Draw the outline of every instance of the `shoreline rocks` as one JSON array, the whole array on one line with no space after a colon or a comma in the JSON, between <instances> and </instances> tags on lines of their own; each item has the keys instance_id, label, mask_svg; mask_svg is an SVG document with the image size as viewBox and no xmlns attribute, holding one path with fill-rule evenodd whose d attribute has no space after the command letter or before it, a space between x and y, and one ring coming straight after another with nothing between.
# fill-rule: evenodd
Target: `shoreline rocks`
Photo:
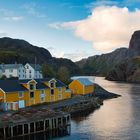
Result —
<instances>
[{"instance_id":1,"label":"shoreline rocks","mask_svg":"<svg viewBox=\"0 0 140 140\"><path fill-rule=\"evenodd\" d=\"M107 91L100 86L96 84L95 87L95 91L94 96L90 97L80 96L73 97L72 101L73 100L77 100L78 101L72 104L67 105L63 105L60 107L53 108L56 110L60 110L64 112L70 113L72 117L75 116L80 115L84 113L84 114L88 112L91 112L99 108L100 108L101 105L103 105L103 101L107 99L110 99L119 97L122 96L114 93L111 93Z\"/></svg>"},{"instance_id":2,"label":"shoreline rocks","mask_svg":"<svg viewBox=\"0 0 140 140\"><path fill-rule=\"evenodd\" d=\"M109 92L97 84L95 84L95 97L97 97L104 100L109 99L120 97L121 95Z\"/></svg>"}]
</instances>

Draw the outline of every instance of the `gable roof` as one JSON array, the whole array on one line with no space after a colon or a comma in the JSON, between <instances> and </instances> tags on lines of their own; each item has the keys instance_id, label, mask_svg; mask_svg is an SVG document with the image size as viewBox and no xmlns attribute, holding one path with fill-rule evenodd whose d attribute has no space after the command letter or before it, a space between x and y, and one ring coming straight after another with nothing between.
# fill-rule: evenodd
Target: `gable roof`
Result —
<instances>
[{"instance_id":1,"label":"gable roof","mask_svg":"<svg viewBox=\"0 0 140 140\"><path fill-rule=\"evenodd\" d=\"M79 78L75 80L79 81L81 84L82 84L86 86L93 85L93 84L89 79L85 78Z\"/></svg>"},{"instance_id":2,"label":"gable roof","mask_svg":"<svg viewBox=\"0 0 140 140\"><path fill-rule=\"evenodd\" d=\"M24 66L21 64L0 64L0 68L3 69L19 69L17 68Z\"/></svg>"},{"instance_id":3,"label":"gable roof","mask_svg":"<svg viewBox=\"0 0 140 140\"><path fill-rule=\"evenodd\" d=\"M66 87L68 85L66 85L62 82L60 80L56 79L56 87Z\"/></svg>"},{"instance_id":4,"label":"gable roof","mask_svg":"<svg viewBox=\"0 0 140 140\"><path fill-rule=\"evenodd\" d=\"M56 87L64 87L68 86L59 80L54 78L45 78L43 79L34 79L37 81L38 80L44 82L48 82L52 80L55 80L56 82Z\"/></svg>"},{"instance_id":5,"label":"gable roof","mask_svg":"<svg viewBox=\"0 0 140 140\"><path fill-rule=\"evenodd\" d=\"M36 83L36 89L44 89L49 88L47 85L43 84L44 83L40 80L42 79L31 79L33 80L29 79L24 79L26 80L19 80L20 84L26 84L31 81L34 80Z\"/></svg>"},{"instance_id":6,"label":"gable roof","mask_svg":"<svg viewBox=\"0 0 140 140\"><path fill-rule=\"evenodd\" d=\"M30 81L32 80L30 79L26 79L28 80L0 80L0 89L1 89L5 92L7 93L12 92L24 91L28 91L29 90L22 85L23 84L25 84L29 82ZM49 82L52 78L51 79L49 78L47 79L33 79L37 82L36 87L36 89L42 89L51 88L43 83L44 81ZM66 85L62 82L59 80L55 79L56 81L56 87L66 87Z\"/></svg>"},{"instance_id":7,"label":"gable roof","mask_svg":"<svg viewBox=\"0 0 140 140\"><path fill-rule=\"evenodd\" d=\"M28 64L37 71L41 71L41 66L38 64Z\"/></svg>"},{"instance_id":8,"label":"gable roof","mask_svg":"<svg viewBox=\"0 0 140 140\"><path fill-rule=\"evenodd\" d=\"M23 86L20 84L19 80L0 80L0 88L5 92L9 92L22 91L26 91L29 89L27 89Z\"/></svg>"}]
</instances>

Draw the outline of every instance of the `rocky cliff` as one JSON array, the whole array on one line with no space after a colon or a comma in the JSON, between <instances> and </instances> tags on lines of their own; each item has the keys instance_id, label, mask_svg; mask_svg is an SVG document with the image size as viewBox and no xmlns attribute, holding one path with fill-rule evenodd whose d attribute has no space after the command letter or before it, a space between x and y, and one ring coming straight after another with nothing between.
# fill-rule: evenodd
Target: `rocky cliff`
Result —
<instances>
[{"instance_id":1,"label":"rocky cliff","mask_svg":"<svg viewBox=\"0 0 140 140\"><path fill-rule=\"evenodd\" d=\"M139 84L140 80L140 56L139 58L140 54L140 31L136 31L132 36L130 41L128 50L127 57L124 57L124 58L121 63L120 63L114 67L113 67L111 71L109 71L106 77L106 79L111 80L119 81L134 82L138 82Z\"/></svg>"},{"instance_id":2,"label":"rocky cliff","mask_svg":"<svg viewBox=\"0 0 140 140\"><path fill-rule=\"evenodd\" d=\"M81 60L81 61L76 62L76 63L82 70L84 75L97 75L106 76L108 72L109 71L116 65L120 63L125 57L127 60L128 54L128 49L126 48L120 48L110 53L99 55L93 56L86 59Z\"/></svg>"},{"instance_id":3,"label":"rocky cliff","mask_svg":"<svg viewBox=\"0 0 140 140\"><path fill-rule=\"evenodd\" d=\"M111 80L119 81L136 82L140 82L140 65L139 67L140 60L138 56L140 56L140 31L135 31L132 36L129 44L129 48L120 48L110 53L99 55L93 56L75 63L82 69L83 75L97 75L106 76L106 79Z\"/></svg>"}]
</instances>

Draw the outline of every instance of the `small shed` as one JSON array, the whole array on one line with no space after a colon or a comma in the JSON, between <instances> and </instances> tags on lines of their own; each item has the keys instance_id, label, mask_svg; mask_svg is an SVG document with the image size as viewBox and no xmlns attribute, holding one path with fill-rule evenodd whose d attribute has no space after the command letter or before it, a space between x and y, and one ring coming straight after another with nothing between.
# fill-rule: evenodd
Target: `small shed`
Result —
<instances>
[{"instance_id":1,"label":"small shed","mask_svg":"<svg viewBox=\"0 0 140 140\"><path fill-rule=\"evenodd\" d=\"M94 91L94 83L89 80L90 79L84 78L80 78L73 80L69 85L69 87L72 91L73 94L82 95L93 95Z\"/></svg>"}]
</instances>

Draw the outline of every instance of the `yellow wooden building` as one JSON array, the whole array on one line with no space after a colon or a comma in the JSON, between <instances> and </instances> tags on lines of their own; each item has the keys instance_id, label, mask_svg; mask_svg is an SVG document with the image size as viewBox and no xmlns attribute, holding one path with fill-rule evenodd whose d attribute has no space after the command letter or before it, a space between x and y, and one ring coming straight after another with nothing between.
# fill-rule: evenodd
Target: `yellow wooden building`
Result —
<instances>
[{"instance_id":1,"label":"yellow wooden building","mask_svg":"<svg viewBox=\"0 0 140 140\"><path fill-rule=\"evenodd\" d=\"M16 110L37 104L44 103L48 103L66 99L71 98L71 92L67 87L65 84L58 80L53 78L49 79L45 79L19 80L0 80L0 105L1 109L6 110Z\"/></svg>"},{"instance_id":2,"label":"yellow wooden building","mask_svg":"<svg viewBox=\"0 0 140 140\"><path fill-rule=\"evenodd\" d=\"M73 80L69 85L69 87L73 94L82 95L87 95L92 96L94 93L94 85L91 81L86 78L80 78Z\"/></svg>"}]
</instances>

